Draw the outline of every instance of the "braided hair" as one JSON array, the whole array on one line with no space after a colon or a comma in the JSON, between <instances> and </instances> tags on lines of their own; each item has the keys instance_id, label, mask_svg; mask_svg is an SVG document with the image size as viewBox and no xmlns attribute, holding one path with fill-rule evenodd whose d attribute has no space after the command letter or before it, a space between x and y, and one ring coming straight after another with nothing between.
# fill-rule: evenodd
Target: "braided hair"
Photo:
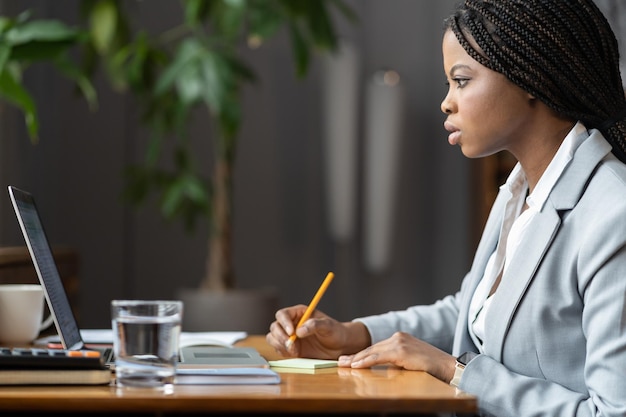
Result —
<instances>
[{"instance_id":1,"label":"braided hair","mask_svg":"<svg viewBox=\"0 0 626 417\"><path fill-rule=\"evenodd\" d=\"M488 68L502 74L515 84L543 102L561 116L582 121L587 127L599 129L612 146L613 152L621 161L626 162L626 101L619 69L619 54L617 41L609 23L592 0L465 0L445 22L445 29L451 29L466 52L475 60Z\"/></svg>"}]
</instances>

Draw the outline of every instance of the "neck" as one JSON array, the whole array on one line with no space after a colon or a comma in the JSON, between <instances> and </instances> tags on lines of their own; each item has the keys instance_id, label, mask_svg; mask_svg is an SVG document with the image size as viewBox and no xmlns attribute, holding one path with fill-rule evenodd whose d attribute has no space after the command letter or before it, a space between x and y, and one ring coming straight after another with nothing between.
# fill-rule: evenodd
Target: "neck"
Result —
<instances>
[{"instance_id":1,"label":"neck","mask_svg":"<svg viewBox=\"0 0 626 417\"><path fill-rule=\"evenodd\" d=\"M519 162L526 176L529 187L529 192L531 193L553 158L567 135L576 123L572 121L554 117L537 124L537 128L529 130L524 140L520 141L520 145L510 151Z\"/></svg>"}]
</instances>

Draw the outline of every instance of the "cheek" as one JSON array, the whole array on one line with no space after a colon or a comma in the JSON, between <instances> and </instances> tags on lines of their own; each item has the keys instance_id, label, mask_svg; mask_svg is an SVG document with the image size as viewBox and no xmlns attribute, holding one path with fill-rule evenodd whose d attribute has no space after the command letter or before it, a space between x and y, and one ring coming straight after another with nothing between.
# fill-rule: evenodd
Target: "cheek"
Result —
<instances>
[{"instance_id":1,"label":"cheek","mask_svg":"<svg viewBox=\"0 0 626 417\"><path fill-rule=\"evenodd\" d=\"M479 130L491 129L499 125L510 123L516 116L518 104L510 99L505 92L500 89L494 88L485 88L467 95L464 104L464 122Z\"/></svg>"},{"instance_id":2,"label":"cheek","mask_svg":"<svg viewBox=\"0 0 626 417\"><path fill-rule=\"evenodd\" d=\"M506 147L502 140L509 135L512 124L512 113L507 100L502 100L501 93L493 89L483 89L466 95L463 100L462 123L463 135L461 141L463 154L471 158L487 156Z\"/></svg>"},{"instance_id":3,"label":"cheek","mask_svg":"<svg viewBox=\"0 0 626 417\"><path fill-rule=\"evenodd\" d=\"M461 105L459 105L459 112L462 116L464 128L471 126L476 128L485 123L488 123L493 114L492 100L483 94L477 93L469 93L464 98Z\"/></svg>"}]
</instances>

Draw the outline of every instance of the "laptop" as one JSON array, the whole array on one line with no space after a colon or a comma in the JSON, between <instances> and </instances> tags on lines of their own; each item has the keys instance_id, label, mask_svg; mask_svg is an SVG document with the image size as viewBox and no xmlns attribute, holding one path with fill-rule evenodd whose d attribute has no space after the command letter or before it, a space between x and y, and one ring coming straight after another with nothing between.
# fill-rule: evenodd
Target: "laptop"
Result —
<instances>
[{"instance_id":1,"label":"laptop","mask_svg":"<svg viewBox=\"0 0 626 417\"><path fill-rule=\"evenodd\" d=\"M58 272L46 234L33 196L28 192L9 185L9 195L41 285L61 343L63 348L69 350L95 350L85 345L80 330ZM178 367L183 368L249 367L257 367L268 368L269 364L254 348L238 347L192 346L186 346L180 349ZM111 366L114 362L111 348L105 349L95 349L101 351L106 362Z\"/></svg>"}]
</instances>

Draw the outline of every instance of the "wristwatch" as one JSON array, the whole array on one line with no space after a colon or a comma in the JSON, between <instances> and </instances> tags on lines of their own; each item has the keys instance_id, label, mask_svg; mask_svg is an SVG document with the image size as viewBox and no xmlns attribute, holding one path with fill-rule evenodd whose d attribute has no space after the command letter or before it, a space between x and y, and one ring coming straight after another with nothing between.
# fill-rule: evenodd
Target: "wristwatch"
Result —
<instances>
[{"instance_id":1,"label":"wristwatch","mask_svg":"<svg viewBox=\"0 0 626 417\"><path fill-rule=\"evenodd\" d=\"M472 359L478 355L477 353L473 352L466 352L456 358L455 370L454 375L449 384L457 388L459 384L466 366Z\"/></svg>"}]
</instances>

